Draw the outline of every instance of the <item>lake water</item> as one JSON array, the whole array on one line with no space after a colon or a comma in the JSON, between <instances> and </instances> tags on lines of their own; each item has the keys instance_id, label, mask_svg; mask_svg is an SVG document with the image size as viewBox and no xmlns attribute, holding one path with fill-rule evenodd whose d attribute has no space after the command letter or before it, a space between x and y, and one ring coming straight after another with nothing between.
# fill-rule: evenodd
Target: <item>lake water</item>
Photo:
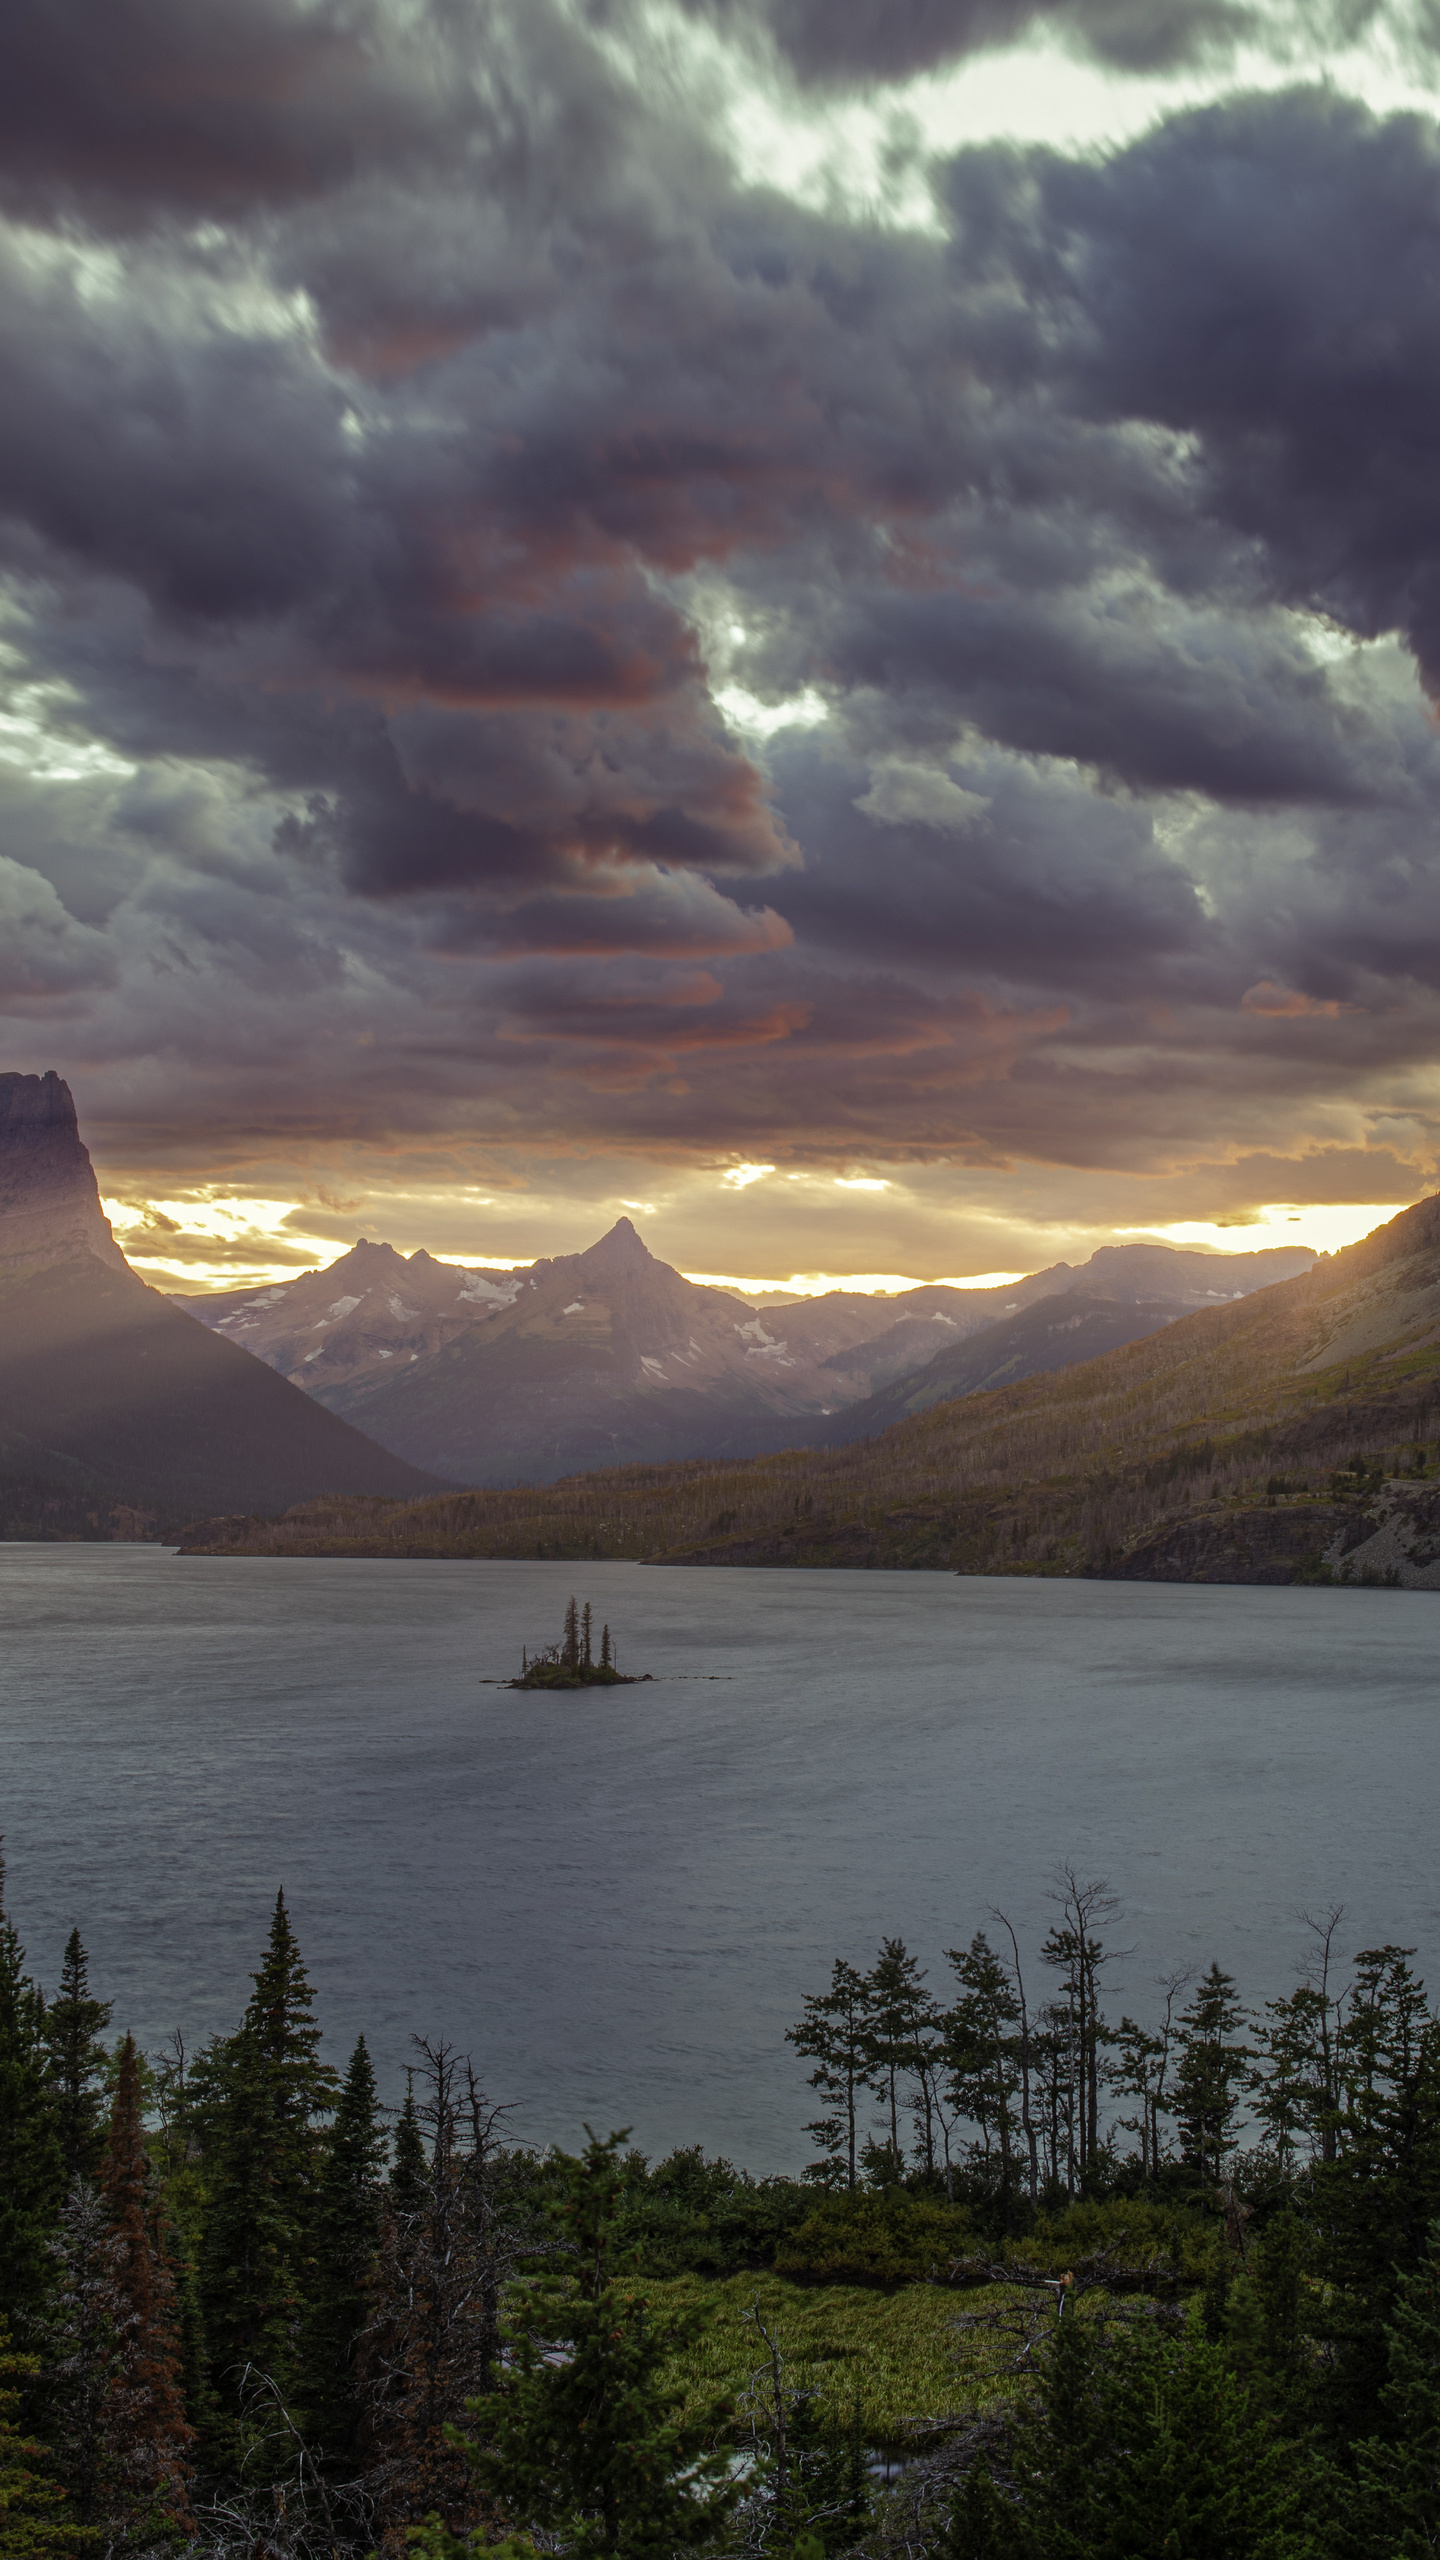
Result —
<instances>
[{"instance_id":1,"label":"lake water","mask_svg":"<svg viewBox=\"0 0 1440 2560\"><path fill-rule=\"evenodd\" d=\"M799 2166L812 2096L782 2034L839 1952L867 1965L881 1933L903 1935L943 1985L943 1955L1004 1903L1034 1957L1056 1861L1108 1877L1125 1902L1108 2007L1147 2015L1155 1975L1218 1956L1256 2001L1291 1986L1303 1939L1297 1909L1344 1901L1348 1945L1412 1942L1440 1987L1440 1601L1426 1593L1145 1586L900 1574L328 1560L182 1560L156 1548L0 1545L0 1790L12 1907L39 1978L53 1983L67 1929L78 1921L116 2022L154 2047L179 2025L191 2043L239 2016L278 1883L289 1899L334 2056L362 2029L393 2091L414 2029L469 2048L529 2139L562 2139L627 2122L651 2153L697 2139L759 2170ZM521 1644L552 1639L572 1586L616 1629L625 1668L655 1672L654 1685L555 1699L480 1685L517 1668Z\"/></svg>"}]
</instances>

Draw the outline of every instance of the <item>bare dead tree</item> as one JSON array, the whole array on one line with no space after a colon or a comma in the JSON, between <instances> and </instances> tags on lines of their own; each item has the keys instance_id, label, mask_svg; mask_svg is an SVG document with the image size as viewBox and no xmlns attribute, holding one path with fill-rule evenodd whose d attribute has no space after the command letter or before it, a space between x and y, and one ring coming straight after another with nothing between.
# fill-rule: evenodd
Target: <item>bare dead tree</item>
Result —
<instances>
[{"instance_id":1,"label":"bare dead tree","mask_svg":"<svg viewBox=\"0 0 1440 2560\"><path fill-rule=\"evenodd\" d=\"M506 2192L503 2128L508 2109L489 2103L470 2060L445 2042L414 2038L419 2120L426 2137L426 2169L419 2193L406 2204L392 2198L383 2218L371 2313L358 2345L367 2493L372 2502L382 2551L401 2552L405 2530L435 2509L459 2532L477 2520L480 2510L469 2467L447 2433L464 2419L467 2403L491 2389L500 2363L502 2290L519 2254L521 2238Z\"/></svg>"}]
</instances>

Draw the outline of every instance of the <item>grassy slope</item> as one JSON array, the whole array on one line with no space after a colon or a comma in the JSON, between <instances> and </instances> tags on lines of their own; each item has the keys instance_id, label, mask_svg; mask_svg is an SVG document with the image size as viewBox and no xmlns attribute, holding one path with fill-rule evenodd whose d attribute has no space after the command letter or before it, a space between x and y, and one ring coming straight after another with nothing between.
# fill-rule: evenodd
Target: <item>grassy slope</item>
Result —
<instances>
[{"instance_id":1,"label":"grassy slope","mask_svg":"<svg viewBox=\"0 0 1440 2560\"><path fill-rule=\"evenodd\" d=\"M627 1467L539 1488L396 1504L310 1503L276 1523L213 1524L192 1541L208 1551L588 1558L814 1565L948 1566L971 1572L1115 1572L1139 1541L1214 1504L1221 1514L1263 1501L1266 1478L1275 1471L1318 1487L1358 1449L1395 1459L1434 1437L1440 1394L1440 1200L1424 1203L1309 1274L1179 1321L1161 1333L1080 1365L929 1409L867 1443L740 1462Z\"/></svg>"}]
</instances>

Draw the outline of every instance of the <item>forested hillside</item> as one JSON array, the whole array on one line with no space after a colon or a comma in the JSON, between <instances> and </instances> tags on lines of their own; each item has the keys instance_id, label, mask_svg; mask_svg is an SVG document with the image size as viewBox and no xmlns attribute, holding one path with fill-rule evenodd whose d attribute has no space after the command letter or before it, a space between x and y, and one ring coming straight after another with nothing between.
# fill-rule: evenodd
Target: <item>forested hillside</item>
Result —
<instances>
[{"instance_id":1,"label":"forested hillside","mask_svg":"<svg viewBox=\"0 0 1440 2560\"><path fill-rule=\"evenodd\" d=\"M919 1566L977 1572L1052 1572L1272 1581L1373 1576L1421 1585L1440 1578L1440 1491L1433 1480L1440 1364L1440 1201L1427 1201L1305 1275L1181 1321L1095 1360L929 1408L866 1443L731 1464L627 1468L568 1479L554 1486L391 1505L332 1502L303 1505L278 1522L239 1520L198 1523L185 1545L206 1552L587 1557L743 1564Z\"/></svg>"},{"instance_id":2,"label":"forested hillside","mask_svg":"<svg viewBox=\"0 0 1440 2560\"><path fill-rule=\"evenodd\" d=\"M119 2035L76 1929L47 1998L8 1919L0 1917L0 2538L4 2559L287 2560L648 2560L703 2548L739 2560L1153 2560L1385 2560L1428 2547L1440 2340L1440 2030L1405 1946L1342 1947L1342 1913L1315 1920L1296 1987L1257 2012L1219 1966L1168 1978L1142 2020L1105 2013L1118 1906L1103 1884L1059 1869L1042 1944L1024 1950L1001 1915L948 1950L934 1981L899 1938L884 1938L868 1970L840 1956L789 2032L814 2156L801 2176L759 2179L694 2144L653 2165L615 2130L573 2152L524 2144L509 2106L434 2029L380 2060L401 2101L386 2105L363 2037L339 2071L324 2058L315 1997L282 1895L234 2029L148 2055Z\"/></svg>"}]
</instances>

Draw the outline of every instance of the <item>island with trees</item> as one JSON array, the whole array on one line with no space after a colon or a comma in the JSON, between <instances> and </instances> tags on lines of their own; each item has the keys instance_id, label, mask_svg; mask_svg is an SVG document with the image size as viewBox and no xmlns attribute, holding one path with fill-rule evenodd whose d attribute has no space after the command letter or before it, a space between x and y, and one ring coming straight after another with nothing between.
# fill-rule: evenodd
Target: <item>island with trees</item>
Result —
<instances>
[{"instance_id":1,"label":"island with trees","mask_svg":"<svg viewBox=\"0 0 1440 2560\"><path fill-rule=\"evenodd\" d=\"M598 1657L595 1651L592 1603L587 1600L579 1609L573 1594L567 1604L560 1642L535 1652L523 1647L521 1674L507 1685L520 1689L570 1690L635 1685L654 1677L650 1674L620 1674L608 1622L601 1625Z\"/></svg>"}]
</instances>

